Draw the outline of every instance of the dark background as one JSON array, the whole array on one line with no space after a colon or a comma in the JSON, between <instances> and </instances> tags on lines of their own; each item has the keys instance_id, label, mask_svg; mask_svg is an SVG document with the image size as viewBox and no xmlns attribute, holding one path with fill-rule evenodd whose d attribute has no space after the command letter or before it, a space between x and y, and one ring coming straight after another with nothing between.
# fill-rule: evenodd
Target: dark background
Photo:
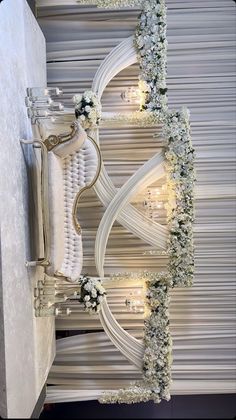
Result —
<instances>
[{"instance_id":1,"label":"dark background","mask_svg":"<svg viewBox=\"0 0 236 420\"><path fill-rule=\"evenodd\" d=\"M36 0L26 0L31 8L32 12L33 10L34 15L36 15L36 7L35 3L36 5Z\"/></svg>"},{"instance_id":2,"label":"dark background","mask_svg":"<svg viewBox=\"0 0 236 420\"><path fill-rule=\"evenodd\" d=\"M100 404L96 401L54 404L46 406L41 414L40 419L126 419L232 419L236 418L236 394L222 394L220 395L205 395L173 396L169 402L164 401L159 404L149 403L144 403L128 405L124 404L106 405Z\"/></svg>"}]
</instances>

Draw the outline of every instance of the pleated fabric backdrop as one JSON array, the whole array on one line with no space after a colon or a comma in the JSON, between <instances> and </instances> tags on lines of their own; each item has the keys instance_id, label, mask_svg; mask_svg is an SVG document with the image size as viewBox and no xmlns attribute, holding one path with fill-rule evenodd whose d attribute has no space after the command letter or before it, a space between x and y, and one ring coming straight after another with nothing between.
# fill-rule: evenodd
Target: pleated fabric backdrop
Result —
<instances>
[{"instance_id":1,"label":"pleated fabric backdrop","mask_svg":"<svg viewBox=\"0 0 236 420\"><path fill-rule=\"evenodd\" d=\"M201 0L196 1L167 0L168 12L168 91L170 108L179 108L184 105L190 108L193 144L196 150L196 220L194 230L196 253L196 271L194 287L188 289L180 288L173 290L170 308L170 317L173 340L173 392L181 394L188 393L235 392L236 364L236 319L235 304L236 296L235 273L236 242L235 233L236 212L235 165L236 156L235 137L236 133L235 116L235 50L236 42L235 27L236 21L235 4L234 0ZM134 32L138 9L106 10L77 5L75 0L38 0L38 18L47 40L48 84L59 86L64 90L64 104L70 108L72 95L90 88L93 77L100 63L113 47ZM108 172L117 188L121 186L136 170L160 148L161 140L152 136L160 129L133 128L124 126L118 129L107 128L100 131L101 152ZM151 248L115 222L109 239L105 262L105 273L142 270L159 271L165 268L167 257L147 254ZM94 193L90 191L82 200L79 216L83 229L84 259L84 272L95 275L94 246L96 231L104 209ZM102 99L103 110L123 112L136 109L121 100L120 94L126 87L137 84L138 66L134 65L119 74L107 87ZM57 328L70 330L79 329L81 320L79 315L57 320ZM165 224L165 210L160 213L159 222ZM135 205L142 207L141 198L137 196ZM93 329L100 329L98 321L94 321ZM132 325L127 326L124 322L123 327L134 329ZM71 400L67 392L64 401Z\"/></svg>"}]
</instances>

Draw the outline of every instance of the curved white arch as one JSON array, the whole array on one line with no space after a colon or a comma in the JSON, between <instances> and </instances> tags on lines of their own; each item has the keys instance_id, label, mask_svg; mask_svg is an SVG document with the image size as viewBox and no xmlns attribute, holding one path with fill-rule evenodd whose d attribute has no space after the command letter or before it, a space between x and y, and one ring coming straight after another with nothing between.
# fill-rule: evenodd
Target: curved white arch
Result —
<instances>
[{"instance_id":1,"label":"curved white arch","mask_svg":"<svg viewBox=\"0 0 236 420\"><path fill-rule=\"evenodd\" d=\"M123 41L111 51L101 64L96 73L92 85L92 89L100 99L106 86L115 75L125 68L137 62L137 55L133 43L133 35ZM165 248L167 235L167 228L143 216L141 212L136 209L131 205L128 204L120 213L117 219L119 223L125 227L136 236L138 237L155 248ZM103 164L102 165L100 175L94 187L96 193L103 204L107 206L117 193L117 190L113 184ZM97 130L92 133L92 136L99 145L99 131Z\"/></svg>"},{"instance_id":2,"label":"curved white arch","mask_svg":"<svg viewBox=\"0 0 236 420\"><path fill-rule=\"evenodd\" d=\"M110 52L103 61L95 74L92 86L92 90L96 93L100 100L105 88L112 78L113 78L121 71L125 68L137 62L137 56L136 51L133 44L133 35L123 41Z\"/></svg>"},{"instance_id":3,"label":"curved white arch","mask_svg":"<svg viewBox=\"0 0 236 420\"><path fill-rule=\"evenodd\" d=\"M100 312L100 320L104 330L112 342L125 357L134 365L140 369L142 369L143 360L144 348L143 342L137 339L124 330L116 320L111 312L106 299L104 299L102 304L102 308Z\"/></svg>"},{"instance_id":4,"label":"curved white arch","mask_svg":"<svg viewBox=\"0 0 236 420\"><path fill-rule=\"evenodd\" d=\"M107 208L102 218L97 231L95 246L95 263L100 276L104 278L104 262L107 243L110 232L113 224L122 209L126 204L140 189L140 187L145 188L164 175L163 163L165 158L163 153L159 152L143 165L119 190Z\"/></svg>"},{"instance_id":5,"label":"curved white arch","mask_svg":"<svg viewBox=\"0 0 236 420\"><path fill-rule=\"evenodd\" d=\"M164 249L166 246L167 232L167 228L153 221L146 217L139 211L135 207L130 204L126 204L126 206L122 210L117 217L117 221L128 230L141 239L155 248L159 247ZM102 164L102 169L98 180L94 188L98 197L106 208L116 195L118 190L116 188L113 184L105 169Z\"/></svg>"}]
</instances>

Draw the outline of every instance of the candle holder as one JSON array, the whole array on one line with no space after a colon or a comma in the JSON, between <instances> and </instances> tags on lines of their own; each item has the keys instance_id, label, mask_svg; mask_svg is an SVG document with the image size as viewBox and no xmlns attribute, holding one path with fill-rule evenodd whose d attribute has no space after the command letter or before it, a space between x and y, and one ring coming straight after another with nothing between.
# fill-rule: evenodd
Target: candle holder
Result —
<instances>
[{"instance_id":1,"label":"candle holder","mask_svg":"<svg viewBox=\"0 0 236 420\"><path fill-rule=\"evenodd\" d=\"M136 291L138 292L130 293L130 294L125 300L125 304L129 312L138 313L143 313L144 311L144 302L141 290Z\"/></svg>"},{"instance_id":2,"label":"candle holder","mask_svg":"<svg viewBox=\"0 0 236 420\"><path fill-rule=\"evenodd\" d=\"M54 101L50 96L59 96L63 94L62 90L56 87L30 87L26 89L27 93L27 97L25 99L25 105L26 103L28 117L31 119L31 123L35 124L39 121L47 119L53 121L55 117L59 115L64 111L64 107L62 103Z\"/></svg>"}]
</instances>

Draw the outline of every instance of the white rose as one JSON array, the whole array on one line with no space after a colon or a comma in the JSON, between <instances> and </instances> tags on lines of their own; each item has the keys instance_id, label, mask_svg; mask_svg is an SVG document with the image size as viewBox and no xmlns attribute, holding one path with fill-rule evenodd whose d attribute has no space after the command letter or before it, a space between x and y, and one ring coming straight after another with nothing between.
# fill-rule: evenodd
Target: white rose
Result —
<instances>
[{"instance_id":1,"label":"white rose","mask_svg":"<svg viewBox=\"0 0 236 420\"><path fill-rule=\"evenodd\" d=\"M88 105L85 106L85 111L88 112L92 111L91 110L91 107Z\"/></svg>"},{"instance_id":2,"label":"white rose","mask_svg":"<svg viewBox=\"0 0 236 420\"><path fill-rule=\"evenodd\" d=\"M85 284L84 289L89 292L91 291L93 287L91 283L89 282Z\"/></svg>"},{"instance_id":3,"label":"white rose","mask_svg":"<svg viewBox=\"0 0 236 420\"><path fill-rule=\"evenodd\" d=\"M84 95L88 98L91 99L93 97L94 93L91 91L85 91Z\"/></svg>"},{"instance_id":4,"label":"white rose","mask_svg":"<svg viewBox=\"0 0 236 420\"><path fill-rule=\"evenodd\" d=\"M98 282L96 285L96 289L100 292L104 291L103 290L103 288L101 284L101 283Z\"/></svg>"},{"instance_id":5,"label":"white rose","mask_svg":"<svg viewBox=\"0 0 236 420\"><path fill-rule=\"evenodd\" d=\"M90 300L90 296L88 295L87 294L84 298L84 299L86 302Z\"/></svg>"},{"instance_id":6,"label":"white rose","mask_svg":"<svg viewBox=\"0 0 236 420\"><path fill-rule=\"evenodd\" d=\"M92 297L95 298L97 297L97 292L95 288L93 288L91 292Z\"/></svg>"},{"instance_id":7,"label":"white rose","mask_svg":"<svg viewBox=\"0 0 236 420\"><path fill-rule=\"evenodd\" d=\"M97 110L89 108L91 109L90 114L90 118L91 120L95 120L97 118L96 111Z\"/></svg>"},{"instance_id":8,"label":"white rose","mask_svg":"<svg viewBox=\"0 0 236 420\"><path fill-rule=\"evenodd\" d=\"M90 302L86 302L85 305L87 308L91 307L92 305L92 303Z\"/></svg>"},{"instance_id":9,"label":"white rose","mask_svg":"<svg viewBox=\"0 0 236 420\"><path fill-rule=\"evenodd\" d=\"M163 81L159 83L159 88L164 89L166 88L166 83Z\"/></svg>"},{"instance_id":10,"label":"white rose","mask_svg":"<svg viewBox=\"0 0 236 420\"><path fill-rule=\"evenodd\" d=\"M81 94L77 94L73 96L72 100L75 104L79 104L80 103L82 99L82 95Z\"/></svg>"}]
</instances>

